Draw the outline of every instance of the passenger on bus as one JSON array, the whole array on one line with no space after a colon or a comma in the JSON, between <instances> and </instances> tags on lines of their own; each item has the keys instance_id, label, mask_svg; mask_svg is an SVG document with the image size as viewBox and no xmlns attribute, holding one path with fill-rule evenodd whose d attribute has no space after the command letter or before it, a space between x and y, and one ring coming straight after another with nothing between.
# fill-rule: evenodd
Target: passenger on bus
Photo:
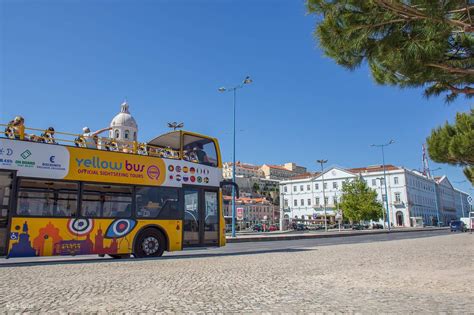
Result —
<instances>
[{"instance_id":1,"label":"passenger on bus","mask_svg":"<svg viewBox=\"0 0 474 315\"><path fill-rule=\"evenodd\" d=\"M7 127L5 130L5 136L11 139L20 139L22 134L23 136L25 128L24 123L24 118L21 116L16 116L13 120L9 122Z\"/></svg>"},{"instance_id":2,"label":"passenger on bus","mask_svg":"<svg viewBox=\"0 0 474 315\"><path fill-rule=\"evenodd\" d=\"M48 127L41 135L41 141L45 143L53 144L57 144L54 137L55 131L53 127Z\"/></svg>"},{"instance_id":3,"label":"passenger on bus","mask_svg":"<svg viewBox=\"0 0 474 315\"><path fill-rule=\"evenodd\" d=\"M112 127L111 127L100 129L94 132L91 132L89 127L84 127L83 130L83 135L82 135L85 141L85 146L88 148L97 148L98 140L98 136L99 134L112 129Z\"/></svg>"},{"instance_id":4,"label":"passenger on bus","mask_svg":"<svg viewBox=\"0 0 474 315\"><path fill-rule=\"evenodd\" d=\"M203 149L203 145L200 143L195 143L195 144L193 148L193 152L196 156L198 160L199 163L204 164L209 164L209 160L206 153Z\"/></svg>"}]
</instances>

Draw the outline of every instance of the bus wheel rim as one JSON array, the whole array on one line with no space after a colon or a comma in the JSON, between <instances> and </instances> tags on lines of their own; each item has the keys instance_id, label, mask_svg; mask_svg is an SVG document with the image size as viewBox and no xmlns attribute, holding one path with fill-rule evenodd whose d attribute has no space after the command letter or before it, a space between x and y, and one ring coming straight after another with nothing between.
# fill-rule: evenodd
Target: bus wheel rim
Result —
<instances>
[{"instance_id":1,"label":"bus wheel rim","mask_svg":"<svg viewBox=\"0 0 474 315\"><path fill-rule=\"evenodd\" d=\"M145 238L142 243L142 248L145 253L145 254L150 255L155 254L159 249L159 243L158 239L152 236L148 236L150 237Z\"/></svg>"}]
</instances>

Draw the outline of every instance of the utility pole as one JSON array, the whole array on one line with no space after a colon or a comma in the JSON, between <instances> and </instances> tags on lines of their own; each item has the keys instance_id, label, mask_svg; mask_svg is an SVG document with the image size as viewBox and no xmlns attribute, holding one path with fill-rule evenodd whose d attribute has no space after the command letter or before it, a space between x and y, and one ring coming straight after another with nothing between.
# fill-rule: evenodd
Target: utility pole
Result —
<instances>
[{"instance_id":1,"label":"utility pole","mask_svg":"<svg viewBox=\"0 0 474 315\"><path fill-rule=\"evenodd\" d=\"M320 159L316 161L321 165L322 184L323 186L323 202L325 223L325 229L326 233L328 231L327 226L327 221L326 202L325 191L324 172L324 167L323 165L328 162L328 160Z\"/></svg>"}]
</instances>

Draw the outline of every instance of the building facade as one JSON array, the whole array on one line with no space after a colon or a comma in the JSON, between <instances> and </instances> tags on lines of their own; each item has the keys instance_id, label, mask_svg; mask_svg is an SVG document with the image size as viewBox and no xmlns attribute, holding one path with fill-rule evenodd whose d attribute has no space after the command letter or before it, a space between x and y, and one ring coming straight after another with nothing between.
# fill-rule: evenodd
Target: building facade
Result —
<instances>
[{"instance_id":1,"label":"building facade","mask_svg":"<svg viewBox=\"0 0 474 315\"><path fill-rule=\"evenodd\" d=\"M282 180L286 180L291 178L295 176L303 174L307 172L307 170L305 167L299 166L294 163L290 162L291 163L286 163L282 165L269 165L265 164L260 167L261 171L263 172L263 176L267 179Z\"/></svg>"},{"instance_id":2,"label":"building facade","mask_svg":"<svg viewBox=\"0 0 474 315\"><path fill-rule=\"evenodd\" d=\"M236 200L236 211L237 221L240 222L243 227L248 227L260 223L274 224L279 222L280 210L278 206L274 205L268 200L264 198L249 198L243 197ZM229 217L232 215L231 196L224 196L224 216ZM242 213L242 216L238 216L239 211ZM243 210L238 210L240 208Z\"/></svg>"},{"instance_id":3,"label":"building facade","mask_svg":"<svg viewBox=\"0 0 474 315\"><path fill-rule=\"evenodd\" d=\"M329 222L333 222L336 215L339 211L338 206L342 193L342 182L353 180L358 177L363 179L369 187L376 191L378 200L383 203L385 214L389 213L389 221L392 226L405 226L436 225L438 220L444 224L448 224L450 220L457 218L456 213L462 212L461 208L457 209L457 204L462 205L461 200L467 204L467 193L455 190L446 178L436 180L429 178L418 172L391 165L386 165L387 194L385 191L383 167L379 165L348 169L336 167L330 168L323 173L310 174L289 180L280 182L280 202L283 214L281 222L282 226L291 221L314 222L325 217ZM386 199L388 203L389 212L386 209ZM454 198L459 195L459 202ZM464 206L465 213L468 206Z\"/></svg>"}]
</instances>

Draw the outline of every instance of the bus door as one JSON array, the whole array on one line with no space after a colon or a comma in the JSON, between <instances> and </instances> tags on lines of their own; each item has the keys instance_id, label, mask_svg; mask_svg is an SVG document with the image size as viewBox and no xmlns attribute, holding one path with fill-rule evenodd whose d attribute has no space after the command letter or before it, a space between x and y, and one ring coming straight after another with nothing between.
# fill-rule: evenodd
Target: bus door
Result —
<instances>
[{"instance_id":1,"label":"bus door","mask_svg":"<svg viewBox=\"0 0 474 315\"><path fill-rule=\"evenodd\" d=\"M219 245L219 209L218 190L198 187L189 187L183 186L184 198L184 216L183 239L183 246L198 246Z\"/></svg>"},{"instance_id":2,"label":"bus door","mask_svg":"<svg viewBox=\"0 0 474 315\"><path fill-rule=\"evenodd\" d=\"M12 191L15 174L15 172L7 171L0 171L0 257L6 254L9 233L8 228L9 217L10 211Z\"/></svg>"}]
</instances>

